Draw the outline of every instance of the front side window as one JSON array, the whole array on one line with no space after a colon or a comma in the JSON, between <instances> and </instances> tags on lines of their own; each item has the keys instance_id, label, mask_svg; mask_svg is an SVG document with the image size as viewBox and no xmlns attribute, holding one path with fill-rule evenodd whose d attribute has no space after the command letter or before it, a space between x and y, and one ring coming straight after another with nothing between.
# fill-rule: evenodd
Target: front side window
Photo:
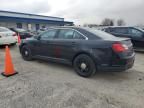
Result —
<instances>
[{"instance_id":1,"label":"front side window","mask_svg":"<svg viewBox=\"0 0 144 108\"><path fill-rule=\"evenodd\" d=\"M142 37L143 36L143 32L139 31L140 30L130 28L129 30L129 34L133 37Z\"/></svg>"},{"instance_id":2,"label":"front side window","mask_svg":"<svg viewBox=\"0 0 144 108\"><path fill-rule=\"evenodd\" d=\"M68 29L61 29L59 32L58 39L73 39L74 30Z\"/></svg>"},{"instance_id":3,"label":"front side window","mask_svg":"<svg viewBox=\"0 0 144 108\"><path fill-rule=\"evenodd\" d=\"M57 31L58 30L49 30L41 34L41 39L51 39L55 38Z\"/></svg>"}]
</instances>

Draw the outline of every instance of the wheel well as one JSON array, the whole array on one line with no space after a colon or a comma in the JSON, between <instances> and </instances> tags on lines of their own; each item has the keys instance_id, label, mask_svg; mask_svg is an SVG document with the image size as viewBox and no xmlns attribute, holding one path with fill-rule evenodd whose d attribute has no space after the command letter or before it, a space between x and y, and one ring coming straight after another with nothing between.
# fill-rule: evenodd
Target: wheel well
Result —
<instances>
[{"instance_id":1,"label":"wheel well","mask_svg":"<svg viewBox=\"0 0 144 108\"><path fill-rule=\"evenodd\" d=\"M20 47L20 53L21 51L23 46L27 45L26 44L22 44Z\"/></svg>"},{"instance_id":2,"label":"wheel well","mask_svg":"<svg viewBox=\"0 0 144 108\"><path fill-rule=\"evenodd\" d=\"M73 58L72 61L72 66L73 64L73 63L76 57L77 57L82 54L88 55L88 56L92 58L93 61L93 58L89 53L85 52L81 52L77 53ZM95 62L95 61L94 60L94 62Z\"/></svg>"}]
</instances>

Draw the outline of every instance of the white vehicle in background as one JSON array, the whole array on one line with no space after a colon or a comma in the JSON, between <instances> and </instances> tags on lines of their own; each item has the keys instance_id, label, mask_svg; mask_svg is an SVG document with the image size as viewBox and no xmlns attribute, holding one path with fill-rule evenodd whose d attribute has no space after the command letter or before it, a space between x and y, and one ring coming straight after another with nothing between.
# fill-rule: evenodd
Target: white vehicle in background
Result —
<instances>
[{"instance_id":1,"label":"white vehicle in background","mask_svg":"<svg viewBox=\"0 0 144 108\"><path fill-rule=\"evenodd\" d=\"M0 45L7 45L16 44L17 42L17 38L16 33L12 31L5 27L0 27Z\"/></svg>"}]
</instances>

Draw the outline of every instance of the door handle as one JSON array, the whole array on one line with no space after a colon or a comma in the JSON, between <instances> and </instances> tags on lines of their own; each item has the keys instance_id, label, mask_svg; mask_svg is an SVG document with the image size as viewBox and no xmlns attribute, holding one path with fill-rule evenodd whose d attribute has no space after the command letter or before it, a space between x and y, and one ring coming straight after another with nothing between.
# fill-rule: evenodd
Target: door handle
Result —
<instances>
[{"instance_id":1,"label":"door handle","mask_svg":"<svg viewBox=\"0 0 144 108\"><path fill-rule=\"evenodd\" d=\"M76 45L76 42L72 42L72 45Z\"/></svg>"}]
</instances>

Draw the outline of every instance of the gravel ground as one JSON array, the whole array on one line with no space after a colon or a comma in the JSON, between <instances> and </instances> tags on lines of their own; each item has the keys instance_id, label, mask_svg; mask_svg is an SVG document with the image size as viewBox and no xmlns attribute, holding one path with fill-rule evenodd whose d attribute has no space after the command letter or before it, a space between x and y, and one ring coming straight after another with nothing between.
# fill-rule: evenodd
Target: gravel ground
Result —
<instances>
[{"instance_id":1,"label":"gravel ground","mask_svg":"<svg viewBox=\"0 0 144 108\"><path fill-rule=\"evenodd\" d=\"M74 71L72 67L65 65L54 63L46 62L38 60L30 61L24 61L20 55L17 47L11 47L11 53L13 60L14 65L19 74L8 78L6 78L0 75L0 108L144 108L144 53L136 53L136 57L135 66L131 69L125 72L118 73L116 72L102 72L96 73L96 75L90 78L83 78L77 75ZM0 70L2 73L4 66L4 55L5 53L3 47L0 50Z\"/></svg>"}]
</instances>

